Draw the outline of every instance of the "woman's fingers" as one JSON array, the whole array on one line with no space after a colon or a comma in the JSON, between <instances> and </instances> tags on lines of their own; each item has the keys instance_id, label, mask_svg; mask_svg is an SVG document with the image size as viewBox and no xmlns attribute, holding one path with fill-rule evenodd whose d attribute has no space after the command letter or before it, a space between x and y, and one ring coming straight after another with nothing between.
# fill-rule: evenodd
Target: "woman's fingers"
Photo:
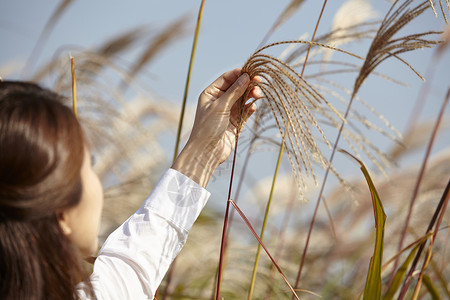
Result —
<instances>
[{"instance_id":1,"label":"woman's fingers","mask_svg":"<svg viewBox=\"0 0 450 300\"><path fill-rule=\"evenodd\" d=\"M264 93L263 92L259 86L254 86L251 90L247 98L247 100L251 98L257 99L256 100L264 97Z\"/></svg>"},{"instance_id":2,"label":"woman's fingers","mask_svg":"<svg viewBox=\"0 0 450 300\"><path fill-rule=\"evenodd\" d=\"M247 103L241 108L239 103L236 103L233 107L231 111L230 122L229 130L231 129L235 134L241 131L249 118L255 112L257 107L255 103L251 102L252 103Z\"/></svg>"},{"instance_id":3,"label":"woman's fingers","mask_svg":"<svg viewBox=\"0 0 450 300\"><path fill-rule=\"evenodd\" d=\"M207 100L215 100L221 97L235 82L240 75L241 69L239 68L226 72L219 77L212 83L203 91L202 96L204 95Z\"/></svg>"},{"instance_id":4,"label":"woman's fingers","mask_svg":"<svg viewBox=\"0 0 450 300\"><path fill-rule=\"evenodd\" d=\"M226 100L220 105L223 105L225 110L225 111L229 111L240 97L245 93L250 82L250 78L248 74L244 73L231 85L221 97L220 100Z\"/></svg>"},{"instance_id":5,"label":"woman's fingers","mask_svg":"<svg viewBox=\"0 0 450 300\"><path fill-rule=\"evenodd\" d=\"M248 92L245 96L247 101L250 98L258 99L264 96L260 88L256 84L262 80L258 76L250 80L248 73L241 74L241 69L235 69L225 73L218 78L204 90L199 100L199 107L204 108L199 112L203 112L203 117L212 116L209 114L214 114L223 121L224 129L229 128L226 123L230 122L232 127L241 129L242 125L253 113L256 109L256 105L247 102L242 108L243 103L237 103L248 89Z\"/></svg>"}]
</instances>

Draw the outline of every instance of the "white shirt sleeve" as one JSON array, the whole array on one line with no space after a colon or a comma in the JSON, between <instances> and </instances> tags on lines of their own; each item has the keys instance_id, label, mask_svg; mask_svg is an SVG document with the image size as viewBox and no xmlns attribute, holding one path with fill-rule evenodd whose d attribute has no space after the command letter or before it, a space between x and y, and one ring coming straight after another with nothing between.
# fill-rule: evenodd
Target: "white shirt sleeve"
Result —
<instances>
[{"instance_id":1,"label":"white shirt sleeve","mask_svg":"<svg viewBox=\"0 0 450 300\"><path fill-rule=\"evenodd\" d=\"M170 168L162 177L150 195L138 210L123 224L108 237L101 249L95 262L91 282L97 299L153 299L155 293L170 265L186 242L188 233L210 196L209 192L187 177ZM83 300L86 296L81 285L79 294Z\"/></svg>"}]
</instances>

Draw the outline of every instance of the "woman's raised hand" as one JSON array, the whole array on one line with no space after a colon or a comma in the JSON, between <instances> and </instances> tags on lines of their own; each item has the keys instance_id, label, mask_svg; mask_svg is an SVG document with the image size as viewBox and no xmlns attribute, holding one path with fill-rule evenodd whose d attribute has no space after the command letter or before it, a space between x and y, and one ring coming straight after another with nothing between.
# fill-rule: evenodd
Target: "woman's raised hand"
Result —
<instances>
[{"instance_id":1,"label":"woman's raised hand","mask_svg":"<svg viewBox=\"0 0 450 300\"><path fill-rule=\"evenodd\" d=\"M222 75L206 88L199 97L195 119L191 134L187 143L175 162L172 167L195 181L205 187L214 171L220 163L224 162L231 153L234 146L236 137L239 133L246 122L256 109L255 103L243 104L239 100L244 94L251 84L251 80L247 74L241 74L240 68L227 72ZM246 98L260 98L262 94L258 87L252 87L248 93ZM253 81L259 81L259 78L254 78Z\"/></svg>"}]
</instances>

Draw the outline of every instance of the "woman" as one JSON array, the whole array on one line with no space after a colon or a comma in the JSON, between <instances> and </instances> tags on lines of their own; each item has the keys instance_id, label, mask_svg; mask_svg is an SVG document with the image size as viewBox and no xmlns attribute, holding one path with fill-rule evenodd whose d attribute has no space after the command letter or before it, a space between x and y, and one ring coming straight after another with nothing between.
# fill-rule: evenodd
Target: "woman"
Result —
<instances>
[{"instance_id":1,"label":"woman","mask_svg":"<svg viewBox=\"0 0 450 300\"><path fill-rule=\"evenodd\" d=\"M253 88L249 76L236 69L225 73L204 90L199 98L195 120L188 142L170 169L166 171L150 195L135 214L110 235L99 252L91 276L83 269L82 260L96 251L103 197L101 185L91 166L89 150L81 127L69 108L61 104L61 96L31 83L0 81L0 298L5 299L151 299L171 263L184 245L189 231L208 199L209 193L204 189L217 166L229 156L233 147L239 118L245 120L256 110L254 105L246 104L244 110L240 109L237 101L249 87L248 98L259 98L260 90Z\"/></svg>"}]
</instances>

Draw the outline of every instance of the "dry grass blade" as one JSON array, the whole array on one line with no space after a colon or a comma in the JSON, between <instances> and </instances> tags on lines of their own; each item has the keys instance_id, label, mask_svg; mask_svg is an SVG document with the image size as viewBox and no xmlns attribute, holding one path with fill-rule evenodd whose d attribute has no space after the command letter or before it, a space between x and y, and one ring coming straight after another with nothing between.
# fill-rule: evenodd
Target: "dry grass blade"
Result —
<instances>
[{"instance_id":1,"label":"dry grass blade","mask_svg":"<svg viewBox=\"0 0 450 300\"><path fill-rule=\"evenodd\" d=\"M420 270L418 281L414 290L414 292L413 299L416 300L418 296L422 283L424 275L425 275L425 271L429 264L431 260L432 255L432 251L434 242L433 235L430 239L430 243L426 254L425 259L423 263L421 271Z\"/></svg>"}]
</instances>

